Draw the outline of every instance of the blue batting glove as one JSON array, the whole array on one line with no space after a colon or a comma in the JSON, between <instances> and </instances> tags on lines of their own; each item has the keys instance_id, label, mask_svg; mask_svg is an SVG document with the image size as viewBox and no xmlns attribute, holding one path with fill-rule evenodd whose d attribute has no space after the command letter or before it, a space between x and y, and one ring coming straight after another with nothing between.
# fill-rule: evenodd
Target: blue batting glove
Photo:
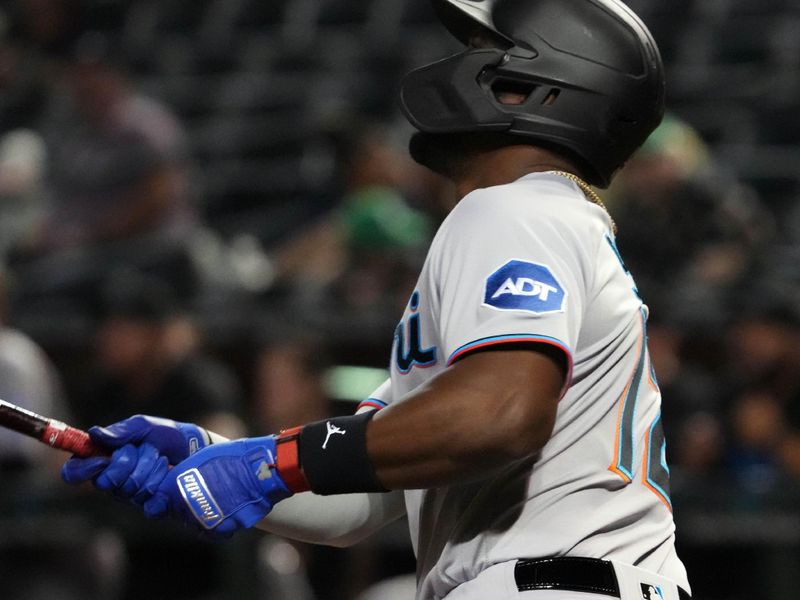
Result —
<instances>
[{"instance_id":1,"label":"blue batting glove","mask_svg":"<svg viewBox=\"0 0 800 600\"><path fill-rule=\"evenodd\" d=\"M76 484L92 481L97 488L109 492L118 497L142 504L151 497L166 473L168 464L177 464L192 454L210 443L209 435L202 427L189 423L183 423L152 416L137 415L105 427L93 427L88 430L92 439L100 448L117 449L110 457L70 458L62 468L62 477L67 483Z\"/></svg>"},{"instance_id":2,"label":"blue batting glove","mask_svg":"<svg viewBox=\"0 0 800 600\"><path fill-rule=\"evenodd\" d=\"M206 430L194 424L178 422L164 418L142 415L136 415L106 427L92 427L88 431L92 439L97 445L111 449L133 444L149 443L168 459L170 464L175 465L211 443Z\"/></svg>"},{"instance_id":3,"label":"blue batting glove","mask_svg":"<svg viewBox=\"0 0 800 600\"><path fill-rule=\"evenodd\" d=\"M94 457L87 459L69 459L62 468L62 478L69 483L81 483L91 479L97 488L109 492L118 497L141 505L153 496L169 470L167 458L159 453L155 447L144 442L141 446L126 445L118 449L109 457Z\"/></svg>"},{"instance_id":4,"label":"blue batting glove","mask_svg":"<svg viewBox=\"0 0 800 600\"><path fill-rule=\"evenodd\" d=\"M151 518L160 518L170 513L190 524L220 536L230 535L239 529L252 527L266 516L276 503L293 495L275 469L276 447L274 435L240 440L210 446L198 452L176 466L168 473L155 493L144 505L144 513Z\"/></svg>"},{"instance_id":5,"label":"blue batting glove","mask_svg":"<svg viewBox=\"0 0 800 600\"><path fill-rule=\"evenodd\" d=\"M79 484L88 481L94 481L109 465L111 461L111 457L99 456L82 459L73 457L66 461L61 470L62 479L67 483L72 484Z\"/></svg>"}]
</instances>

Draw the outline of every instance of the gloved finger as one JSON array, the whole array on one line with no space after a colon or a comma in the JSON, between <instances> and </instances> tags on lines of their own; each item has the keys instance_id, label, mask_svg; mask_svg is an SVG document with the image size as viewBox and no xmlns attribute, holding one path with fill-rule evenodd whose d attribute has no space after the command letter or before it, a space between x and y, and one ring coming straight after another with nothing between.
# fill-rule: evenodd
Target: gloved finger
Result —
<instances>
[{"instance_id":1,"label":"gloved finger","mask_svg":"<svg viewBox=\"0 0 800 600\"><path fill-rule=\"evenodd\" d=\"M224 521L211 530L198 526L201 533L201 537L209 541L218 542L224 541L230 539L239 528L237 524L229 521Z\"/></svg>"},{"instance_id":2,"label":"gloved finger","mask_svg":"<svg viewBox=\"0 0 800 600\"><path fill-rule=\"evenodd\" d=\"M94 426L88 430L89 435L95 443L108 448L118 448L131 443L140 442L151 429L145 419L140 415L136 415L104 427Z\"/></svg>"},{"instance_id":3,"label":"gloved finger","mask_svg":"<svg viewBox=\"0 0 800 600\"><path fill-rule=\"evenodd\" d=\"M110 464L110 458L97 456L99 457L81 458L73 457L66 461L62 467L61 472L61 477L66 483L73 484L77 484L92 480L100 474Z\"/></svg>"},{"instance_id":4,"label":"gloved finger","mask_svg":"<svg viewBox=\"0 0 800 600\"><path fill-rule=\"evenodd\" d=\"M138 454L136 462L133 469L128 477L122 485L120 489L122 497L130 499L134 497L140 490L142 486L153 471L160 456L157 450L149 444L142 444L138 449Z\"/></svg>"},{"instance_id":5,"label":"gloved finger","mask_svg":"<svg viewBox=\"0 0 800 600\"><path fill-rule=\"evenodd\" d=\"M143 507L145 516L150 519L160 519L166 517L169 512L169 497L161 491L160 486L153 495L153 496L144 502Z\"/></svg>"},{"instance_id":6,"label":"gloved finger","mask_svg":"<svg viewBox=\"0 0 800 600\"><path fill-rule=\"evenodd\" d=\"M169 472L169 466L167 458L163 456L159 456L153 468L145 481L140 487L138 492L134 495L133 500L137 504L142 505L153 496L162 482Z\"/></svg>"},{"instance_id":7,"label":"gloved finger","mask_svg":"<svg viewBox=\"0 0 800 600\"><path fill-rule=\"evenodd\" d=\"M99 489L107 491L114 491L120 488L124 482L128 479L136 466L138 458L138 449L132 445L127 445L118 449L112 454L111 461L107 468L96 478L95 484Z\"/></svg>"}]
</instances>

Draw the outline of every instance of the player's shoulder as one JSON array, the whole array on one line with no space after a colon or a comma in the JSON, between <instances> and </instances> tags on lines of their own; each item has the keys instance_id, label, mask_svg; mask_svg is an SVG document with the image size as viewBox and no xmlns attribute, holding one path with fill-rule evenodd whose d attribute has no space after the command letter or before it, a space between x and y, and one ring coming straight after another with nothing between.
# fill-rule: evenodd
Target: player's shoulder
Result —
<instances>
[{"instance_id":1,"label":"player's shoulder","mask_svg":"<svg viewBox=\"0 0 800 600\"><path fill-rule=\"evenodd\" d=\"M494 227L500 227L507 231L516 228L524 228L532 232L558 231L562 233L572 230L582 236L611 228L610 218L604 211L587 200L580 188L573 181L551 172L529 174L511 183L473 190L456 205L447 220L450 228L490 231Z\"/></svg>"}]
</instances>

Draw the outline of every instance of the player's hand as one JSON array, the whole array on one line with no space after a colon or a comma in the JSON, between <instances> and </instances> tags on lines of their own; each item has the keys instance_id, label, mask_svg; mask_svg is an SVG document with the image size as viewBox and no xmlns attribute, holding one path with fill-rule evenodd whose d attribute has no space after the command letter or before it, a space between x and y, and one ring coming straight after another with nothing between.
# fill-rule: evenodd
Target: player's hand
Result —
<instances>
[{"instance_id":1,"label":"player's hand","mask_svg":"<svg viewBox=\"0 0 800 600\"><path fill-rule=\"evenodd\" d=\"M112 492L115 496L141 504L151 496L166 473L166 468L151 472L157 465L177 464L195 452L209 444L208 433L197 425L148 416L137 415L105 427L93 427L88 431L94 443L109 450L116 449L110 457L70 458L62 467L62 478L68 483L77 484L91 480L98 489Z\"/></svg>"},{"instance_id":2,"label":"player's hand","mask_svg":"<svg viewBox=\"0 0 800 600\"><path fill-rule=\"evenodd\" d=\"M240 439L210 446L198 452L176 466L169 472L153 495L144 505L145 514L151 518L160 518L168 514L175 516L190 524L218 535L229 535L241 528L249 528L262 520L272 509L276 503L292 495L275 468L276 449L274 436Z\"/></svg>"},{"instance_id":3,"label":"player's hand","mask_svg":"<svg viewBox=\"0 0 800 600\"><path fill-rule=\"evenodd\" d=\"M73 458L66 462L62 470L62 478L68 483L80 483L91 480L97 488L108 492L122 499L129 500L141 505L151 498L169 471L168 460L155 447L147 443L137 446L129 444L117 449L110 457L93 457L85 459Z\"/></svg>"},{"instance_id":4,"label":"player's hand","mask_svg":"<svg viewBox=\"0 0 800 600\"><path fill-rule=\"evenodd\" d=\"M92 427L88 431L93 441L99 446L110 449L120 448L128 444L138 445L145 443L152 445L174 465L179 463L187 457L210 444L209 434L206 430L192 423L184 423L158 417L137 415L105 427Z\"/></svg>"}]
</instances>

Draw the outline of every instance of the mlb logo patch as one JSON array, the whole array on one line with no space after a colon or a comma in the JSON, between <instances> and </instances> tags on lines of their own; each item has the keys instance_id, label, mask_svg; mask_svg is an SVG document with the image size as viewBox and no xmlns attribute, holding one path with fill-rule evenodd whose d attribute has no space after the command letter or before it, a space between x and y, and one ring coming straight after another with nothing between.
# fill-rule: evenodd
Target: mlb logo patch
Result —
<instances>
[{"instance_id":1,"label":"mlb logo patch","mask_svg":"<svg viewBox=\"0 0 800 600\"><path fill-rule=\"evenodd\" d=\"M566 293L563 287L547 266L520 260L511 260L491 274L486 281L483 304L500 310L522 310L537 314L541 314L562 311Z\"/></svg>"},{"instance_id":2,"label":"mlb logo patch","mask_svg":"<svg viewBox=\"0 0 800 600\"><path fill-rule=\"evenodd\" d=\"M642 599L645 600L664 600L662 589L660 587L645 583L641 583Z\"/></svg>"}]
</instances>

